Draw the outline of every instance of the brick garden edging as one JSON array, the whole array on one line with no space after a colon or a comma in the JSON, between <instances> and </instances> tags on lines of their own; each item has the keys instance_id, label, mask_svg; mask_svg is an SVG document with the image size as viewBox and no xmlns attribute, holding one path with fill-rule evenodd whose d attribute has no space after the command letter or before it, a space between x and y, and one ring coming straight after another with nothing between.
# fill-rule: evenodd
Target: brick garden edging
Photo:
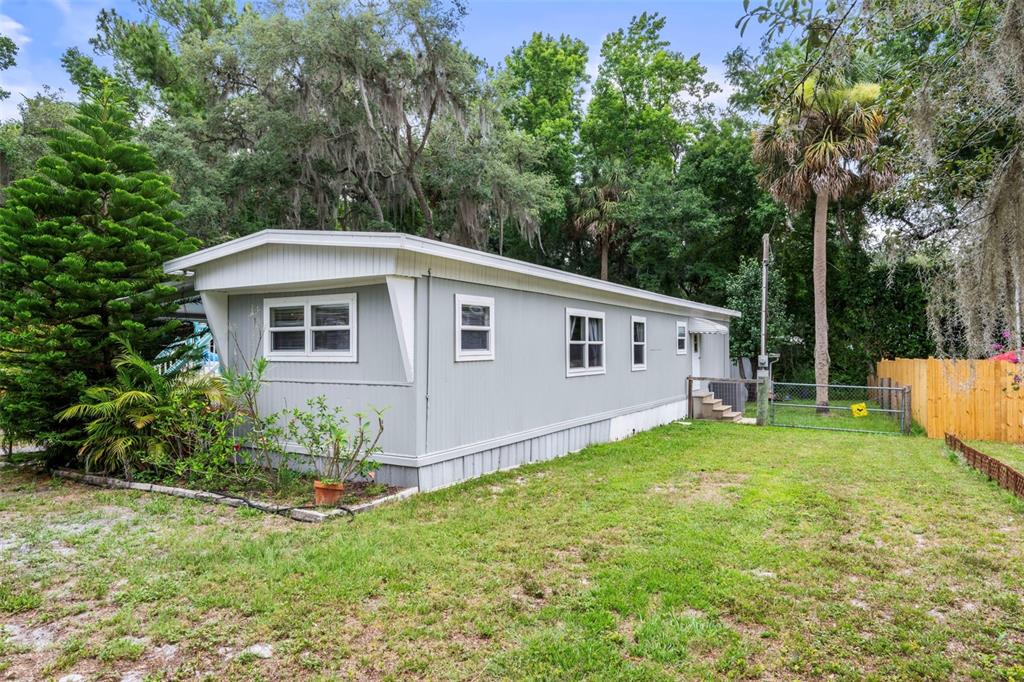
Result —
<instances>
[{"instance_id":1,"label":"brick garden edging","mask_svg":"<svg viewBox=\"0 0 1024 682\"><path fill-rule=\"evenodd\" d=\"M278 505L202 491L154 484L134 482L67 469L54 469L51 474L55 477L100 487L130 489L169 495L182 498L235 507L250 507L264 512L278 514L297 521L319 523L340 515L361 513L391 502L398 501L410 497L418 492L418 487L411 487L381 498L349 507L323 511Z\"/></svg>"},{"instance_id":2,"label":"brick garden edging","mask_svg":"<svg viewBox=\"0 0 1024 682\"><path fill-rule=\"evenodd\" d=\"M946 433L945 440L947 447L962 455L967 463L972 467L985 474L990 480L994 480L1003 488L1008 490L1020 498L1024 498L1024 475L996 459L977 450L963 443L956 435Z\"/></svg>"}]
</instances>

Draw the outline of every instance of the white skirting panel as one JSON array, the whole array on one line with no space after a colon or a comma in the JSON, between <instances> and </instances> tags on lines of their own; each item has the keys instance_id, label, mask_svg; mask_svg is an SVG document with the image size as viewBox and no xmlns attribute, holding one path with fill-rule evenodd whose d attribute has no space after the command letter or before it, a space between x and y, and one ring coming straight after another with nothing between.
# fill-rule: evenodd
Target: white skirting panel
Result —
<instances>
[{"instance_id":1,"label":"white skirting panel","mask_svg":"<svg viewBox=\"0 0 1024 682\"><path fill-rule=\"evenodd\" d=\"M617 441L643 431L687 417L687 401L683 401L671 403L641 411L616 417L610 420L610 441Z\"/></svg>"},{"instance_id":2,"label":"white skirting panel","mask_svg":"<svg viewBox=\"0 0 1024 682\"><path fill-rule=\"evenodd\" d=\"M606 419L511 443L420 467L418 484L421 492L446 487L493 472L511 469L530 463L546 461L584 448L592 444L607 442L609 420Z\"/></svg>"},{"instance_id":3,"label":"white skirting panel","mask_svg":"<svg viewBox=\"0 0 1024 682\"><path fill-rule=\"evenodd\" d=\"M622 439L635 433L669 423L686 416L686 399L607 419L568 428L538 437L526 438L520 441L419 467L419 490L426 491L446 487L493 472L510 469L529 463L543 461L577 451L589 445Z\"/></svg>"}]
</instances>

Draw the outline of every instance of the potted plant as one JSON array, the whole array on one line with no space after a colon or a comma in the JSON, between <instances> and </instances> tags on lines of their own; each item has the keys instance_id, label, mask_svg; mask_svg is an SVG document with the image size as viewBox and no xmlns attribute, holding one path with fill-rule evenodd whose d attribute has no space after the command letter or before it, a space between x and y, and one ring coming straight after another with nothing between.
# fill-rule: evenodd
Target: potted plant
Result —
<instances>
[{"instance_id":1,"label":"potted plant","mask_svg":"<svg viewBox=\"0 0 1024 682\"><path fill-rule=\"evenodd\" d=\"M373 434L372 424L365 413L356 412L352 423L340 407L329 407L323 395L307 400L307 410L294 409L288 425L289 438L304 448L313 461L318 477L314 482L314 500L316 505L336 505L343 496L346 482L355 477L373 478L380 465L370 457L380 452L379 442L384 430L383 411L374 408L373 413L377 420L376 433Z\"/></svg>"}]
</instances>

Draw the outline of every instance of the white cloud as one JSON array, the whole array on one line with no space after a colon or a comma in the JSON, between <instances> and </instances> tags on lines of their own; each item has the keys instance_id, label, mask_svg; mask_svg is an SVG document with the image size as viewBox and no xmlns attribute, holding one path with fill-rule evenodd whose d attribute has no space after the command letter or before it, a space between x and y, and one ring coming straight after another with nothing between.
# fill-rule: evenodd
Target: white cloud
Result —
<instances>
[{"instance_id":1,"label":"white cloud","mask_svg":"<svg viewBox=\"0 0 1024 682\"><path fill-rule=\"evenodd\" d=\"M588 56L588 62L586 68L586 72L590 79L588 84L585 86L582 101L582 107L585 112L593 95L592 90L595 82L599 75L601 60L599 50L596 55L592 46Z\"/></svg>"},{"instance_id":2,"label":"white cloud","mask_svg":"<svg viewBox=\"0 0 1024 682\"><path fill-rule=\"evenodd\" d=\"M70 0L50 0L52 4L56 7L65 15L71 14L72 9L71 5Z\"/></svg>"},{"instance_id":3,"label":"white cloud","mask_svg":"<svg viewBox=\"0 0 1024 682\"><path fill-rule=\"evenodd\" d=\"M20 113L18 109L18 104L21 100L17 93L10 98L0 101L0 122L5 122L12 119L17 119L20 117Z\"/></svg>"},{"instance_id":4,"label":"white cloud","mask_svg":"<svg viewBox=\"0 0 1024 682\"><path fill-rule=\"evenodd\" d=\"M112 4L109 0L76 0L72 2L65 0L50 0L60 11L64 15L60 18L59 35L65 46L77 46L87 52L91 52L87 41L96 34L96 19L99 12L105 5Z\"/></svg>"},{"instance_id":5,"label":"white cloud","mask_svg":"<svg viewBox=\"0 0 1024 682\"><path fill-rule=\"evenodd\" d=\"M19 78L15 72L7 72L0 75L0 86L12 93L10 97L0 101L0 122L21 117L18 107L26 98L30 98L43 91L44 85L29 78L25 79Z\"/></svg>"},{"instance_id":6,"label":"white cloud","mask_svg":"<svg viewBox=\"0 0 1024 682\"><path fill-rule=\"evenodd\" d=\"M728 107L728 99L730 95L734 93L736 89L727 81L724 65L715 65L706 65L707 71L705 76L706 80L713 81L720 87L719 91L713 94L708 98L710 103L723 110Z\"/></svg>"},{"instance_id":7,"label":"white cloud","mask_svg":"<svg viewBox=\"0 0 1024 682\"><path fill-rule=\"evenodd\" d=\"M9 16L4 14L0 14L0 34L10 37L18 47L22 47L31 41L24 26L20 23Z\"/></svg>"}]
</instances>

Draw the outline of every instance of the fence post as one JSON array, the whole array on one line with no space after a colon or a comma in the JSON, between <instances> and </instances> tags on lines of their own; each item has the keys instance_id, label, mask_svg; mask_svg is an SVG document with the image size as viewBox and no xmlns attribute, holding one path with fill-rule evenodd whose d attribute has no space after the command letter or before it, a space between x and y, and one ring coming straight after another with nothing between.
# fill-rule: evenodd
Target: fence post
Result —
<instances>
[{"instance_id":1,"label":"fence post","mask_svg":"<svg viewBox=\"0 0 1024 682\"><path fill-rule=\"evenodd\" d=\"M687 376L687 397L688 409L687 418L691 420L695 419L693 412L692 391L692 376Z\"/></svg>"},{"instance_id":2,"label":"fence post","mask_svg":"<svg viewBox=\"0 0 1024 682\"><path fill-rule=\"evenodd\" d=\"M903 421L903 433L906 435L910 435L912 428L912 412L911 408L912 402L912 386L907 385L903 389L904 394L903 399L903 409L901 414Z\"/></svg>"}]
</instances>

